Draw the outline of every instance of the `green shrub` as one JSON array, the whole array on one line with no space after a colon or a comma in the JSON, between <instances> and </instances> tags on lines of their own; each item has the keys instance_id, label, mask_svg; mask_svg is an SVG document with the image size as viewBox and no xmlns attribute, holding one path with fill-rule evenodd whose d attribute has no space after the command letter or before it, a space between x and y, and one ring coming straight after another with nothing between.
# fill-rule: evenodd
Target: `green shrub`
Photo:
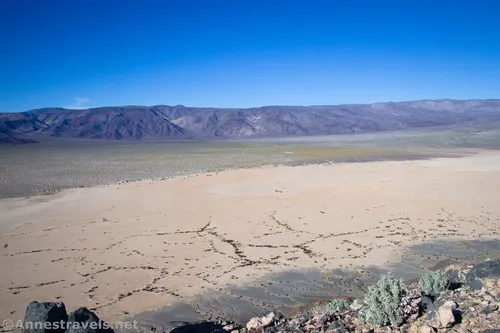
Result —
<instances>
[{"instance_id":1,"label":"green shrub","mask_svg":"<svg viewBox=\"0 0 500 333\"><path fill-rule=\"evenodd\" d=\"M430 296L438 296L442 292L448 289L450 282L448 275L442 270L433 271L429 272L422 277L419 282L420 287L423 293L424 294Z\"/></svg>"},{"instance_id":2,"label":"green shrub","mask_svg":"<svg viewBox=\"0 0 500 333\"><path fill-rule=\"evenodd\" d=\"M390 274L382 275L376 284L370 287L364 299L365 306L360 310L359 317L361 320L376 326L384 326L388 325L395 326L402 324L404 316L400 307L400 302L407 292L407 287L401 279L396 279Z\"/></svg>"},{"instance_id":3,"label":"green shrub","mask_svg":"<svg viewBox=\"0 0 500 333\"><path fill-rule=\"evenodd\" d=\"M347 310L348 309L349 309L350 304L348 301L344 300L333 299L333 300L328 303L325 307L326 311L330 313L333 312L342 312Z\"/></svg>"}]
</instances>

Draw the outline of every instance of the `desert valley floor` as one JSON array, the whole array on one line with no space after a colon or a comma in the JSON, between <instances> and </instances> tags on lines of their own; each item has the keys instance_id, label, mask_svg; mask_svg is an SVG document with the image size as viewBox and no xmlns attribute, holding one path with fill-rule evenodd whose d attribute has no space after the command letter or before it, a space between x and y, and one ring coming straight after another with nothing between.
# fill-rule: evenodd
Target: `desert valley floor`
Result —
<instances>
[{"instance_id":1,"label":"desert valley floor","mask_svg":"<svg viewBox=\"0 0 500 333\"><path fill-rule=\"evenodd\" d=\"M417 160L266 167L206 173L163 180L136 182L89 188L68 189L51 195L0 199L0 234L0 318L22 318L26 304L33 300L64 300L69 310L83 305L95 309L103 319L111 321L178 302L197 295L218 291L223 293L230 286L247 284L271 273L310 268L325 270L340 268L361 269L370 265L383 266L399 259L404 248L427 241L494 239L500 238L500 151L479 150L460 157Z\"/></svg>"}]
</instances>

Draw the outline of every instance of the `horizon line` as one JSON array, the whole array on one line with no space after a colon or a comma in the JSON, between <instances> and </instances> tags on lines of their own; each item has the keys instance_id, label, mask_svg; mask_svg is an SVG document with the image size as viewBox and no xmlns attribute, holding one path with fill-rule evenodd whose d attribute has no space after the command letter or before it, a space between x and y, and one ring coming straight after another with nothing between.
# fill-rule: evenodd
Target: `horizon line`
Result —
<instances>
[{"instance_id":1,"label":"horizon line","mask_svg":"<svg viewBox=\"0 0 500 333\"><path fill-rule=\"evenodd\" d=\"M161 106L191 108L212 109L238 110L247 109L255 109L269 107L327 107L353 105L373 105L378 104L401 103L436 101L496 101L500 100L500 96L499 98L477 98L459 99L447 98L427 99L423 99L391 101L381 101L369 103L352 103L330 104L312 104L308 105L290 104L273 104L256 106L246 107L228 107L206 106L188 106L181 104L165 104L143 105L136 105L132 104L126 105L107 105L91 107L77 108L70 108L58 106L52 106L42 107L21 111L15 111L11 112L7 111L0 111L0 113L23 113L48 109L55 109L79 111L106 108L124 108L143 107L148 108Z\"/></svg>"}]
</instances>

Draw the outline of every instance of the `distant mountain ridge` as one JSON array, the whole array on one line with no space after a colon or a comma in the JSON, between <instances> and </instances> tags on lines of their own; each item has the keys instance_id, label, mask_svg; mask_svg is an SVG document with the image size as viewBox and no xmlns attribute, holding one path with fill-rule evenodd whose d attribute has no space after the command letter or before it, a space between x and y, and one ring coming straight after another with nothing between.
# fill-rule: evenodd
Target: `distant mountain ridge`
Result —
<instances>
[{"instance_id":1,"label":"distant mountain ridge","mask_svg":"<svg viewBox=\"0 0 500 333\"><path fill-rule=\"evenodd\" d=\"M58 108L46 108L17 113L0 113L0 143L25 143L34 142L30 135L35 134L53 137L120 140L210 139L223 138L278 137L372 132L448 125L478 120L483 121L500 120L500 99L490 100L445 100L438 100L321 106L268 106L242 109L207 108L159 105L150 107L142 106L103 107L79 110Z\"/></svg>"}]
</instances>

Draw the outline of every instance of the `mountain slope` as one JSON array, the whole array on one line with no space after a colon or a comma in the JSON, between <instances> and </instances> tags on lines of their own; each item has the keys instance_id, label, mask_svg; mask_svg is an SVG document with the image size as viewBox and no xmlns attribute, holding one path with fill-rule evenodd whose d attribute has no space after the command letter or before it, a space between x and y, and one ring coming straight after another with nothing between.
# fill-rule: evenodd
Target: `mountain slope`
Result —
<instances>
[{"instance_id":1,"label":"mountain slope","mask_svg":"<svg viewBox=\"0 0 500 333\"><path fill-rule=\"evenodd\" d=\"M167 117L162 113L153 108L135 107L105 107L101 108L82 110L44 109L29 111L28 114L32 115L48 126L35 131L52 136L79 138L118 139L141 139L145 138L152 139L159 139L168 137L183 136L185 130L169 121Z\"/></svg>"},{"instance_id":2,"label":"mountain slope","mask_svg":"<svg viewBox=\"0 0 500 333\"><path fill-rule=\"evenodd\" d=\"M420 101L324 106L270 106L241 109L197 108L178 106L168 106L162 105L150 107L143 106L105 107L81 110L71 110L59 108L38 109L20 113L0 114L0 136L16 141L26 134L37 133L55 137L127 140L154 140L192 138L233 138L313 135L370 132L448 125L472 121L485 121L500 120L500 100L425 100Z\"/></svg>"}]
</instances>

